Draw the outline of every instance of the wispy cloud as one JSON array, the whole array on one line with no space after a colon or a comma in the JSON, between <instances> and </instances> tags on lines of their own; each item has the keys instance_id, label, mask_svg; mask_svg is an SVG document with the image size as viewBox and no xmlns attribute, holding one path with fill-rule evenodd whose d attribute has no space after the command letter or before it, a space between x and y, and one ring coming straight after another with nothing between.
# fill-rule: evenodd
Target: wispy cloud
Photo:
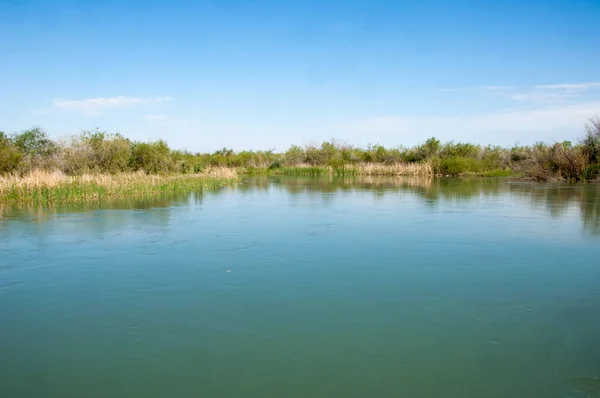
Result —
<instances>
[{"instance_id":1,"label":"wispy cloud","mask_svg":"<svg viewBox=\"0 0 600 398\"><path fill-rule=\"evenodd\" d=\"M592 101L600 98L600 82L585 82L581 83L569 83L551 84L527 86L501 85L486 85L470 87L450 89L442 89L442 91L451 92L458 92L465 91L476 92L482 95L491 95L495 98L534 104L566 104L578 100L582 100Z\"/></svg>"},{"instance_id":2,"label":"wispy cloud","mask_svg":"<svg viewBox=\"0 0 600 398\"><path fill-rule=\"evenodd\" d=\"M94 115L101 114L105 111L111 109L125 109L137 106L170 101L172 97L166 96L138 97L124 96L116 96L114 97L100 97L75 100L55 99L50 108L36 111L38 113L51 113L57 111L67 111L78 112L89 115Z\"/></svg>"},{"instance_id":3,"label":"wispy cloud","mask_svg":"<svg viewBox=\"0 0 600 398\"><path fill-rule=\"evenodd\" d=\"M582 133L585 122L594 116L600 116L600 82L563 83L524 86L504 85L485 85L443 90L462 95L483 97L488 107L495 105L495 109L473 114L463 112L459 115L451 116L434 115L421 117L412 117L408 115L386 115L356 120L344 126L338 126L340 131L353 132L359 136L364 134L382 142L419 142L428 137L435 136L443 140L460 140L484 143L493 142L506 145L518 140L531 143L538 140L549 141L568 139L577 139Z\"/></svg>"},{"instance_id":4,"label":"wispy cloud","mask_svg":"<svg viewBox=\"0 0 600 398\"><path fill-rule=\"evenodd\" d=\"M538 89L549 90L566 90L570 91L587 90L595 88L600 88L600 82L589 82L585 83L567 84L562 84L540 85L534 87Z\"/></svg>"},{"instance_id":5,"label":"wispy cloud","mask_svg":"<svg viewBox=\"0 0 600 398\"><path fill-rule=\"evenodd\" d=\"M339 128L343 130L348 130L371 136L382 142L422 142L426 137L434 136L443 140L461 140L486 143L511 144L518 140L532 143L538 140L551 141L566 139L574 139L582 134L583 126L588 119L596 114L600 113L600 101L564 106L547 106L531 110L520 110L516 109L499 112L493 112L471 115L445 117L441 116L421 117L386 116L376 117L359 120Z\"/></svg>"},{"instance_id":6,"label":"wispy cloud","mask_svg":"<svg viewBox=\"0 0 600 398\"><path fill-rule=\"evenodd\" d=\"M562 102L566 100L582 96L579 94L567 92L568 93L546 92L533 91L531 92L523 92L511 95L510 99L521 102L548 103L555 103Z\"/></svg>"},{"instance_id":7,"label":"wispy cloud","mask_svg":"<svg viewBox=\"0 0 600 398\"><path fill-rule=\"evenodd\" d=\"M597 89L600 88L600 82L589 82L585 83L563 84L539 85L529 88L524 88L511 93L510 98L520 102L543 103L566 104L575 100L588 99L586 100L598 99L600 96Z\"/></svg>"}]
</instances>

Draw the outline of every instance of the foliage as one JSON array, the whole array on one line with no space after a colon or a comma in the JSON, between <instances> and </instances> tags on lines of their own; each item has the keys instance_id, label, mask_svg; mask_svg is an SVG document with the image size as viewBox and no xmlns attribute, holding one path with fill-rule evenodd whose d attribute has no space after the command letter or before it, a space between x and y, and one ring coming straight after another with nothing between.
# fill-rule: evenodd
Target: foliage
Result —
<instances>
[{"instance_id":1,"label":"foliage","mask_svg":"<svg viewBox=\"0 0 600 398\"><path fill-rule=\"evenodd\" d=\"M47 168L52 162L52 157L55 153L57 149L56 143L52 141L44 131L37 127L35 127L16 134L12 137L12 142L19 151L20 152L25 163L25 167L30 170L40 168Z\"/></svg>"},{"instance_id":2,"label":"foliage","mask_svg":"<svg viewBox=\"0 0 600 398\"><path fill-rule=\"evenodd\" d=\"M581 144L585 155L589 164L596 164L600 163L600 117L596 117L591 119L586 126L586 136L582 139Z\"/></svg>"},{"instance_id":3,"label":"foliage","mask_svg":"<svg viewBox=\"0 0 600 398\"><path fill-rule=\"evenodd\" d=\"M150 173L166 173L173 170L173 165L171 157L171 151L165 141L159 140L160 141L146 143L144 142L134 142L131 147L132 154L131 158L130 165L133 170L141 170Z\"/></svg>"},{"instance_id":4,"label":"foliage","mask_svg":"<svg viewBox=\"0 0 600 398\"><path fill-rule=\"evenodd\" d=\"M18 167L23 153L19 151L12 141L5 133L0 131L0 173L9 173L15 171Z\"/></svg>"},{"instance_id":5,"label":"foliage","mask_svg":"<svg viewBox=\"0 0 600 398\"><path fill-rule=\"evenodd\" d=\"M0 177L0 202L29 202L41 205L57 204L63 202L80 202L118 198L122 197L160 195L221 188L235 180L235 175L218 174L199 176L171 175L167 176L149 175L142 173L100 174L73 176L68 176L60 172L34 171L23 176L14 176Z\"/></svg>"},{"instance_id":6,"label":"foliage","mask_svg":"<svg viewBox=\"0 0 600 398\"><path fill-rule=\"evenodd\" d=\"M132 159L132 146L130 141L119 134L110 134L96 130L94 131L84 132L83 137L89 144L93 153L93 163L99 170L111 173L115 173L126 170Z\"/></svg>"},{"instance_id":7,"label":"foliage","mask_svg":"<svg viewBox=\"0 0 600 398\"><path fill-rule=\"evenodd\" d=\"M36 169L54 169L70 175L79 175L87 173L106 173L113 174L132 171L141 171L151 174L180 173L200 173L215 167L224 167L242 170L247 173L305 175L330 175L377 174L388 175L425 172L437 175L465 175L498 176L517 175L536 180L592 180L600 177L600 118L593 118L586 127L586 135L579 142L537 143L531 146L515 145L509 148L451 141L444 143L433 137L411 148L401 146L390 148L377 144L360 148L335 140L302 146L295 145L280 153L270 150L237 152L227 147L210 153L193 153L169 148L165 141L145 142L131 141L119 134L110 134L101 130L86 131L66 141L54 142L40 128L33 128L10 136L0 132L0 173L24 173Z\"/></svg>"}]
</instances>

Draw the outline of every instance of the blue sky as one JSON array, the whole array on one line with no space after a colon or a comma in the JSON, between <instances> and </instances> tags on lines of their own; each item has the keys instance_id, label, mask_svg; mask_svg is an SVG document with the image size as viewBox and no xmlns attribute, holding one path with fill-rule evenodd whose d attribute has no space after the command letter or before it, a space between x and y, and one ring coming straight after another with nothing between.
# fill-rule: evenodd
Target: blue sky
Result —
<instances>
[{"instance_id":1,"label":"blue sky","mask_svg":"<svg viewBox=\"0 0 600 398\"><path fill-rule=\"evenodd\" d=\"M142 140L165 138L173 147L193 150L286 148L292 144L305 144L333 138L355 144L414 145L433 135L441 139L506 145L572 139L582 136L585 120L600 113L600 0L463 1L459 0L383 1L128 1L0 0L0 130L12 132L38 125L57 138L95 127Z\"/></svg>"}]
</instances>

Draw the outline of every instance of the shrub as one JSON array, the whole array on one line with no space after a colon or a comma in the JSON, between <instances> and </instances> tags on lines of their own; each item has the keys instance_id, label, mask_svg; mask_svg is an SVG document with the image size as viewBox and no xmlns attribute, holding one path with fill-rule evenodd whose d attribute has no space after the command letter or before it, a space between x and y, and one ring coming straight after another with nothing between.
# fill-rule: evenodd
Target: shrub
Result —
<instances>
[{"instance_id":1,"label":"shrub","mask_svg":"<svg viewBox=\"0 0 600 398\"><path fill-rule=\"evenodd\" d=\"M80 135L71 137L68 142L63 142L60 146L59 168L68 175L78 175L92 171L95 167L94 152L91 146L84 136Z\"/></svg>"},{"instance_id":2,"label":"shrub","mask_svg":"<svg viewBox=\"0 0 600 398\"><path fill-rule=\"evenodd\" d=\"M300 164L307 162L305 153L304 149L297 145L293 145L285 152L283 156L285 164L292 166Z\"/></svg>"},{"instance_id":3,"label":"shrub","mask_svg":"<svg viewBox=\"0 0 600 398\"><path fill-rule=\"evenodd\" d=\"M589 163L592 164L600 163L600 117L596 117L591 119L586 125L586 136L581 140L581 144L583 148L584 153Z\"/></svg>"},{"instance_id":4,"label":"shrub","mask_svg":"<svg viewBox=\"0 0 600 398\"><path fill-rule=\"evenodd\" d=\"M132 146L130 141L119 134L110 134L96 130L84 133L84 138L89 144L93 151L94 162L98 170L105 172L115 173L127 170L131 161L132 153Z\"/></svg>"},{"instance_id":5,"label":"shrub","mask_svg":"<svg viewBox=\"0 0 600 398\"><path fill-rule=\"evenodd\" d=\"M159 141L147 143L141 142L134 142L131 147L132 152L131 161L131 168L135 170L142 170L148 173L165 173L173 170L170 150L166 142L160 139Z\"/></svg>"},{"instance_id":6,"label":"shrub","mask_svg":"<svg viewBox=\"0 0 600 398\"><path fill-rule=\"evenodd\" d=\"M17 134L12 138L12 142L22 155L23 162L22 167L31 171L32 169L41 168L49 168L51 165L52 157L56 152L57 148L56 144L52 141L44 131L37 127L35 127Z\"/></svg>"},{"instance_id":7,"label":"shrub","mask_svg":"<svg viewBox=\"0 0 600 398\"><path fill-rule=\"evenodd\" d=\"M18 167L22 157L21 153L5 133L0 131L0 173L9 173L15 171Z\"/></svg>"},{"instance_id":8,"label":"shrub","mask_svg":"<svg viewBox=\"0 0 600 398\"><path fill-rule=\"evenodd\" d=\"M270 170L274 170L282 168L282 163L278 160L271 163L268 168Z\"/></svg>"},{"instance_id":9,"label":"shrub","mask_svg":"<svg viewBox=\"0 0 600 398\"><path fill-rule=\"evenodd\" d=\"M454 156L450 157L441 159L439 165L439 173L446 175L458 175L463 173L474 172L478 171L475 160L459 156Z\"/></svg>"},{"instance_id":10,"label":"shrub","mask_svg":"<svg viewBox=\"0 0 600 398\"><path fill-rule=\"evenodd\" d=\"M130 170L143 170L148 173L195 173L204 172L212 167L232 167L260 173L271 171L281 174L344 174L381 172L394 173L398 170L427 169L429 173L456 175L466 173L475 173L483 175L505 175L513 171L532 179L546 180L550 179L587 180L598 178L600 159L600 118L594 118L586 126L586 135L577 143L565 142L553 144L538 143L532 146L515 145L511 148L504 148L449 141L443 144L433 137L412 148L387 148L378 144L357 149L345 143L332 140L317 145L293 146L283 153L277 153L273 150L236 152L232 149L224 148L213 153L192 153L170 149L165 141L147 142L132 142L119 134L110 134L99 130L87 131L68 140L55 143L38 127L9 136L0 132L0 173L17 172L55 168L72 175L90 172L115 173Z\"/></svg>"},{"instance_id":11,"label":"shrub","mask_svg":"<svg viewBox=\"0 0 600 398\"><path fill-rule=\"evenodd\" d=\"M585 180L589 181L597 179L600 175L600 164L593 164L588 166L583 170L582 175L582 179Z\"/></svg>"}]
</instances>

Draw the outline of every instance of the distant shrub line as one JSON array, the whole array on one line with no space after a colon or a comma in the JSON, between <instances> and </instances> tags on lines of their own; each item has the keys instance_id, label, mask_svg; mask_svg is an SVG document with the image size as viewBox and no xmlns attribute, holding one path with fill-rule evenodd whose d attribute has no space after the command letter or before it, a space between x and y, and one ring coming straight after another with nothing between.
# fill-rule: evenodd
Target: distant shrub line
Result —
<instances>
[{"instance_id":1,"label":"distant shrub line","mask_svg":"<svg viewBox=\"0 0 600 398\"><path fill-rule=\"evenodd\" d=\"M437 138L430 138L420 145L409 148L401 146L394 148L372 145L362 148L335 141L324 142L320 145L292 146L286 152L277 153L273 150L236 152L227 148L210 153L194 153L169 148L165 141L146 142L132 141L119 134L111 134L97 130L84 132L65 140L53 141L42 129L34 128L10 135L0 132L0 174L24 175L35 170L59 171L72 176L93 173L117 173L142 171L149 174L188 173L201 173L209 167L237 168L240 172L266 174L307 175L338 174L343 175L407 175L411 174L504 176L517 174L525 178L536 180L596 180L600 175L600 118L593 118L587 124L584 138L575 143L567 141L552 144L540 143L530 146L516 145L510 148L455 142L441 143Z\"/></svg>"}]
</instances>

